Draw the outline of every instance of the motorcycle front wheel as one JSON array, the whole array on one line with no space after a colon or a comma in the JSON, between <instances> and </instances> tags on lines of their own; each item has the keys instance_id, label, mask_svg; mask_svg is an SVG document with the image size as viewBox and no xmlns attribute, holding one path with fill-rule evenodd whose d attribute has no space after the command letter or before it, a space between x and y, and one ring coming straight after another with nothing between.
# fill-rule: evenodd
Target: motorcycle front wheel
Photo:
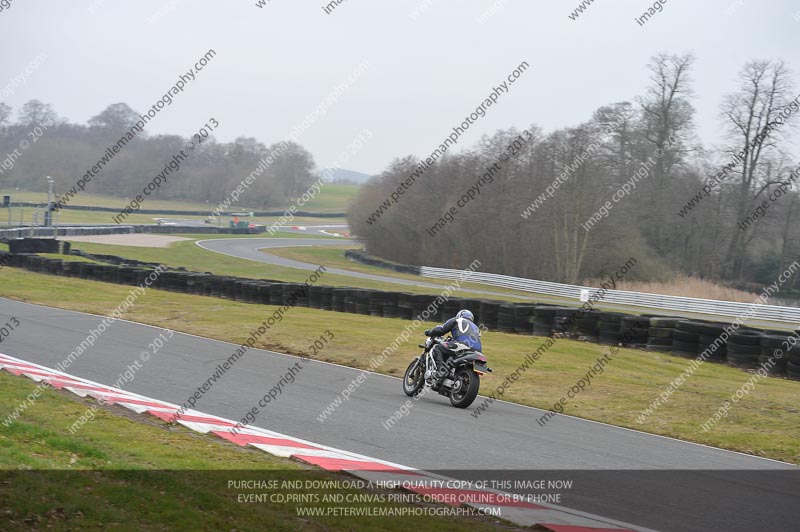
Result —
<instances>
[{"instance_id":1,"label":"motorcycle front wheel","mask_svg":"<svg viewBox=\"0 0 800 532\"><path fill-rule=\"evenodd\" d=\"M418 359L416 359L411 362L406 371L403 380L403 390L406 395L411 396L416 396L421 392L424 386L424 370Z\"/></svg>"},{"instance_id":2,"label":"motorcycle front wheel","mask_svg":"<svg viewBox=\"0 0 800 532\"><path fill-rule=\"evenodd\" d=\"M450 395L450 399L451 405L457 408L465 408L472 404L478 394L480 385L480 376L468 368L463 368L456 372L454 379L455 384Z\"/></svg>"}]
</instances>

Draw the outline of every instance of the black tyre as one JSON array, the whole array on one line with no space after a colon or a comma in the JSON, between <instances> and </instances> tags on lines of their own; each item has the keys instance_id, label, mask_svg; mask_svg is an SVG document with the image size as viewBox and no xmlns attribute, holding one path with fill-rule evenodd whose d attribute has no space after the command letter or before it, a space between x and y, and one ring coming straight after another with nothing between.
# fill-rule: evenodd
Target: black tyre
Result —
<instances>
[{"instance_id":1,"label":"black tyre","mask_svg":"<svg viewBox=\"0 0 800 532\"><path fill-rule=\"evenodd\" d=\"M740 330L731 335L731 343L742 345L759 346L763 335L760 331L747 329L740 329Z\"/></svg>"},{"instance_id":2,"label":"black tyre","mask_svg":"<svg viewBox=\"0 0 800 532\"><path fill-rule=\"evenodd\" d=\"M648 331L648 337L653 338L671 339L673 336L674 328L650 327Z\"/></svg>"},{"instance_id":3,"label":"black tyre","mask_svg":"<svg viewBox=\"0 0 800 532\"><path fill-rule=\"evenodd\" d=\"M701 327L709 322L701 320L689 320L680 322L676 325L677 330L698 335L701 333Z\"/></svg>"},{"instance_id":4,"label":"black tyre","mask_svg":"<svg viewBox=\"0 0 800 532\"><path fill-rule=\"evenodd\" d=\"M557 308L556 313L556 317L559 318L577 319L578 316L586 313L579 308L567 307L563 307L561 308Z\"/></svg>"},{"instance_id":5,"label":"black tyre","mask_svg":"<svg viewBox=\"0 0 800 532\"><path fill-rule=\"evenodd\" d=\"M543 336L548 337L552 335L553 326L552 324L548 325L536 323L534 323L533 330L533 336Z\"/></svg>"},{"instance_id":6,"label":"black tyre","mask_svg":"<svg viewBox=\"0 0 800 532\"><path fill-rule=\"evenodd\" d=\"M630 316L624 313L610 312L604 312L600 311L602 312L598 312L598 319L602 322L619 324L623 317Z\"/></svg>"},{"instance_id":7,"label":"black tyre","mask_svg":"<svg viewBox=\"0 0 800 532\"><path fill-rule=\"evenodd\" d=\"M782 330L764 329L760 331L765 335L774 336L787 336L791 335L791 331Z\"/></svg>"},{"instance_id":8,"label":"black tyre","mask_svg":"<svg viewBox=\"0 0 800 532\"><path fill-rule=\"evenodd\" d=\"M713 336L715 337L720 335L728 325L723 323L702 323L697 325L697 329L701 336Z\"/></svg>"},{"instance_id":9,"label":"black tyre","mask_svg":"<svg viewBox=\"0 0 800 532\"><path fill-rule=\"evenodd\" d=\"M800 381L800 364L796 364L790 361L789 361L787 365L786 372L787 370L787 375L791 380Z\"/></svg>"},{"instance_id":10,"label":"black tyre","mask_svg":"<svg viewBox=\"0 0 800 532\"><path fill-rule=\"evenodd\" d=\"M454 389L450 395L450 399L451 405L457 408L465 408L472 404L478 394L480 385L480 376L470 369L466 368L462 368L456 372L454 379Z\"/></svg>"},{"instance_id":11,"label":"black tyre","mask_svg":"<svg viewBox=\"0 0 800 532\"><path fill-rule=\"evenodd\" d=\"M625 329L630 328L649 329L650 325L650 319L637 316L624 317L626 318L621 319L622 328Z\"/></svg>"},{"instance_id":12,"label":"black tyre","mask_svg":"<svg viewBox=\"0 0 800 532\"><path fill-rule=\"evenodd\" d=\"M650 317L650 327L665 328L675 328L679 322L683 320L683 318L657 317Z\"/></svg>"},{"instance_id":13,"label":"black tyre","mask_svg":"<svg viewBox=\"0 0 800 532\"><path fill-rule=\"evenodd\" d=\"M403 390L405 394L412 397L418 395L422 390L424 386L424 370L418 358L416 359L410 363L405 373L403 381Z\"/></svg>"},{"instance_id":14,"label":"black tyre","mask_svg":"<svg viewBox=\"0 0 800 532\"><path fill-rule=\"evenodd\" d=\"M761 341L760 345L764 347L776 349L782 349L787 341L788 337L789 336L781 335L770 334L761 337Z\"/></svg>"},{"instance_id":15,"label":"black tyre","mask_svg":"<svg viewBox=\"0 0 800 532\"><path fill-rule=\"evenodd\" d=\"M697 348L697 343L693 342L685 342L677 339L673 339L672 346L672 353L678 356L695 358L696 354Z\"/></svg>"},{"instance_id":16,"label":"black tyre","mask_svg":"<svg viewBox=\"0 0 800 532\"><path fill-rule=\"evenodd\" d=\"M621 334L630 336L635 337L648 337L649 333L649 328L633 327L628 327L623 325L620 330Z\"/></svg>"},{"instance_id":17,"label":"black tyre","mask_svg":"<svg viewBox=\"0 0 800 532\"><path fill-rule=\"evenodd\" d=\"M689 344L697 344L699 341L699 334L692 332L688 332L678 329L676 329L673 334L673 339L676 341Z\"/></svg>"},{"instance_id":18,"label":"black tyre","mask_svg":"<svg viewBox=\"0 0 800 532\"><path fill-rule=\"evenodd\" d=\"M619 335L620 331L620 322L612 322L598 321L598 329L601 334L606 333L611 333Z\"/></svg>"},{"instance_id":19,"label":"black tyre","mask_svg":"<svg viewBox=\"0 0 800 532\"><path fill-rule=\"evenodd\" d=\"M773 356L765 355L761 355L758 359L758 364L766 370L768 374L777 375L785 374L788 361L784 358L774 358Z\"/></svg>"},{"instance_id":20,"label":"black tyre","mask_svg":"<svg viewBox=\"0 0 800 532\"><path fill-rule=\"evenodd\" d=\"M556 315L556 307L536 306L534 309L534 315L537 319L534 321L547 321L552 322Z\"/></svg>"},{"instance_id":21,"label":"black tyre","mask_svg":"<svg viewBox=\"0 0 800 532\"><path fill-rule=\"evenodd\" d=\"M620 341L620 335L613 333L607 333L601 332L599 335L599 344L604 345L618 345Z\"/></svg>"},{"instance_id":22,"label":"black tyre","mask_svg":"<svg viewBox=\"0 0 800 532\"><path fill-rule=\"evenodd\" d=\"M647 339L649 345L655 345L671 347L673 342L671 338L655 338L651 337Z\"/></svg>"},{"instance_id":23,"label":"black tyre","mask_svg":"<svg viewBox=\"0 0 800 532\"><path fill-rule=\"evenodd\" d=\"M671 352L671 345L646 344L645 349L648 351L664 352L667 353Z\"/></svg>"},{"instance_id":24,"label":"black tyre","mask_svg":"<svg viewBox=\"0 0 800 532\"><path fill-rule=\"evenodd\" d=\"M702 334L699 339L697 353L699 355L703 355L707 350L706 359L713 361L725 361L727 354L727 344L723 342L719 342L717 337L702 336Z\"/></svg>"},{"instance_id":25,"label":"black tyre","mask_svg":"<svg viewBox=\"0 0 800 532\"><path fill-rule=\"evenodd\" d=\"M737 367L746 368L755 368L758 364L758 360L760 355L733 354L730 352L727 353L726 359L728 363Z\"/></svg>"},{"instance_id":26,"label":"black tyre","mask_svg":"<svg viewBox=\"0 0 800 532\"><path fill-rule=\"evenodd\" d=\"M730 355L739 356L743 356L756 357L761 355L761 347L757 345L743 345L733 342L727 343L727 353Z\"/></svg>"}]
</instances>

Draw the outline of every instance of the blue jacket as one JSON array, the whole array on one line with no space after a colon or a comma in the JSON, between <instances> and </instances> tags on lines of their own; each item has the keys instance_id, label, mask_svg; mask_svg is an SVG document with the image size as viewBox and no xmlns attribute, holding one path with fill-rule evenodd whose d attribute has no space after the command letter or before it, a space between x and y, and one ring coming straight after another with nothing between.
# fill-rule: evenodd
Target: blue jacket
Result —
<instances>
[{"instance_id":1,"label":"blue jacket","mask_svg":"<svg viewBox=\"0 0 800 532\"><path fill-rule=\"evenodd\" d=\"M455 341L464 344L477 351L482 351L481 336L480 329L473 323L467 319L454 317L450 319L443 324L438 326L431 330L431 336L443 336L449 332Z\"/></svg>"}]
</instances>

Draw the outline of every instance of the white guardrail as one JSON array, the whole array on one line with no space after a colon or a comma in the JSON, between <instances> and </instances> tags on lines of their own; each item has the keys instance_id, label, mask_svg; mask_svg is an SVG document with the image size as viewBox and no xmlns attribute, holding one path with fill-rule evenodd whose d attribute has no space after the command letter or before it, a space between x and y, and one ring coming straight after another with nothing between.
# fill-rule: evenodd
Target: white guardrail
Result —
<instances>
[{"instance_id":1,"label":"white guardrail","mask_svg":"<svg viewBox=\"0 0 800 532\"><path fill-rule=\"evenodd\" d=\"M606 303L660 309L675 312L688 312L733 317L745 316L752 318L781 322L789 322L800 324L800 308L768 305L757 305L744 303L616 290L608 290L601 302ZM574 299L580 303L582 290L588 290L591 297L599 289L595 288L563 284L481 272L472 272L469 276L469 281L517 290ZM464 279L464 271L421 266L420 275L426 277L453 280Z\"/></svg>"}]
</instances>

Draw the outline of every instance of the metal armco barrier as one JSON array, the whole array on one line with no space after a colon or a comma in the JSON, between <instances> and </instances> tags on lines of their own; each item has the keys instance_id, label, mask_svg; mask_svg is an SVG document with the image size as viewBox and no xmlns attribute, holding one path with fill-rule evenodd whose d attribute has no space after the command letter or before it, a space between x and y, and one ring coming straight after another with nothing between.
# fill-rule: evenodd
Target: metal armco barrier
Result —
<instances>
[{"instance_id":1,"label":"metal armco barrier","mask_svg":"<svg viewBox=\"0 0 800 532\"><path fill-rule=\"evenodd\" d=\"M607 290L601 302L606 303L651 308L685 313L689 312L733 317L744 316L765 320L800 323L800 308L768 305L757 305L735 302L614 290ZM579 302L581 290L589 290L590 297L600 289L596 288L534 280L510 276L480 272L473 272L469 277L469 281L517 290L574 299ZM450 280L456 280L463 277L463 271L422 266L419 274L424 277Z\"/></svg>"}]
</instances>

